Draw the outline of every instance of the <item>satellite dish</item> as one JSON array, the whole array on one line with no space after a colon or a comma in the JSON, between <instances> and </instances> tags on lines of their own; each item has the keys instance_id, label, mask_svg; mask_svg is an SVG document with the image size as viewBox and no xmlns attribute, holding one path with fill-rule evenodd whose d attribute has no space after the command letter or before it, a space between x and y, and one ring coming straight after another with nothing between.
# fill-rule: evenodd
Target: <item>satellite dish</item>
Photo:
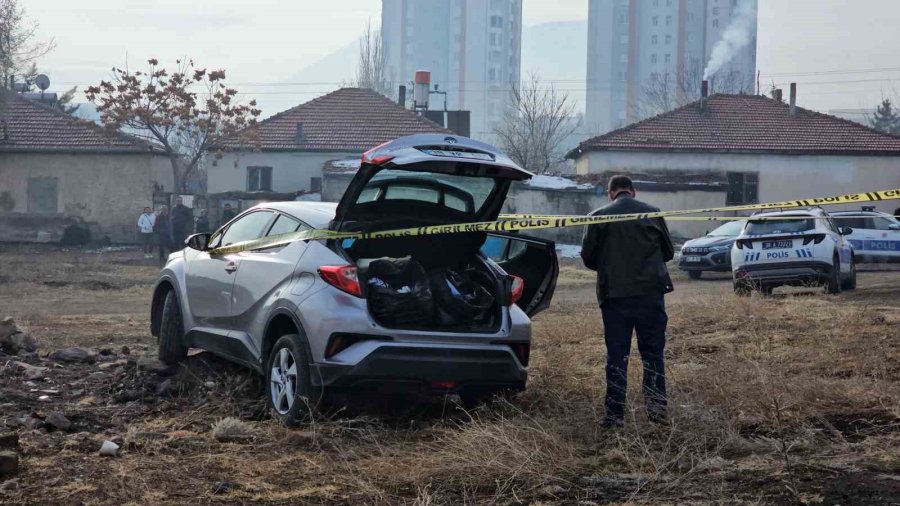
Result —
<instances>
[{"instance_id":1,"label":"satellite dish","mask_svg":"<svg viewBox=\"0 0 900 506\"><path fill-rule=\"evenodd\" d=\"M48 89L50 85L50 80L48 76L44 74L39 74L35 79L35 84L42 92Z\"/></svg>"}]
</instances>

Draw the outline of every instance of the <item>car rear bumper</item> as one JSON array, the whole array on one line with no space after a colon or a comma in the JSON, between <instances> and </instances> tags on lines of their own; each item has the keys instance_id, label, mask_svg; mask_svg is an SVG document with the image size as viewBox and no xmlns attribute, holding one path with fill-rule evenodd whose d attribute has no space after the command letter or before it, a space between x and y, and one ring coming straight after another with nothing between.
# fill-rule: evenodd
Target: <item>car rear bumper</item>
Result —
<instances>
[{"instance_id":1,"label":"car rear bumper","mask_svg":"<svg viewBox=\"0 0 900 506\"><path fill-rule=\"evenodd\" d=\"M315 385L339 389L360 387L375 384L405 384L411 387L462 393L493 391L504 389L523 390L527 379L527 371L518 361L512 351L499 346L465 347L439 347L392 344L378 347L356 364L350 365L331 363L313 364L312 380Z\"/></svg>"},{"instance_id":2,"label":"car rear bumper","mask_svg":"<svg viewBox=\"0 0 900 506\"><path fill-rule=\"evenodd\" d=\"M741 283L766 286L822 284L830 278L833 267L830 263L815 261L806 261L802 262L787 262L770 264L741 266L734 271L734 279L736 283Z\"/></svg>"}]
</instances>

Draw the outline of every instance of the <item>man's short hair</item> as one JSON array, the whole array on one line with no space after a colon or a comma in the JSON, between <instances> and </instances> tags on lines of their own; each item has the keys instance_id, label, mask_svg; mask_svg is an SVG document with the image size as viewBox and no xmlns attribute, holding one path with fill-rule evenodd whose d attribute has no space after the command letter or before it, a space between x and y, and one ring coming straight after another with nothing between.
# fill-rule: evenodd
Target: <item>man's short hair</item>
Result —
<instances>
[{"instance_id":1,"label":"man's short hair","mask_svg":"<svg viewBox=\"0 0 900 506\"><path fill-rule=\"evenodd\" d=\"M612 193L621 190L628 190L633 192L635 189L632 180L628 176L622 175L615 175L609 179L608 184L608 192Z\"/></svg>"}]
</instances>

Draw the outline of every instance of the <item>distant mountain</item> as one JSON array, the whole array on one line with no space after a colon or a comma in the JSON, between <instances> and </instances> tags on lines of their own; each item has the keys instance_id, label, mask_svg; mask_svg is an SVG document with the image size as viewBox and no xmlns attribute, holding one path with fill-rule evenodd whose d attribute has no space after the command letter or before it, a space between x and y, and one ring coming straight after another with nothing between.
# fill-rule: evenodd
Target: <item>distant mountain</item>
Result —
<instances>
[{"instance_id":1,"label":"distant mountain","mask_svg":"<svg viewBox=\"0 0 900 506\"><path fill-rule=\"evenodd\" d=\"M575 103L578 111L583 111L586 65L587 20L543 23L524 27L522 38L522 77L527 77L528 73L534 71L545 81L552 81L556 89L568 92ZM266 117L314 98L319 94L338 88L343 83L348 83L355 78L360 43L356 40L287 77L283 83L313 83L301 85L281 86L278 91L297 92L289 95L259 95L258 101Z\"/></svg>"},{"instance_id":2,"label":"distant mountain","mask_svg":"<svg viewBox=\"0 0 900 506\"><path fill-rule=\"evenodd\" d=\"M545 81L551 81L555 89L567 92L576 103L577 110L584 111L586 79L587 41L587 20L577 20L574 21L551 22L524 27L522 38L522 77L526 78L530 72L535 72Z\"/></svg>"}]
</instances>

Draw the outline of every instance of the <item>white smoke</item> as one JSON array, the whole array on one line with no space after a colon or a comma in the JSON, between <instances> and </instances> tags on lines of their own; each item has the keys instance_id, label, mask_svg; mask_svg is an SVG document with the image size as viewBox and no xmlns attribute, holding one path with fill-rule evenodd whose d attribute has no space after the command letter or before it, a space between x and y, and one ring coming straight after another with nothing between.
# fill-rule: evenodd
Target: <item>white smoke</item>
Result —
<instances>
[{"instance_id":1,"label":"white smoke","mask_svg":"<svg viewBox=\"0 0 900 506\"><path fill-rule=\"evenodd\" d=\"M757 22L757 0L738 0L738 4L733 14L731 21L722 33L721 39L715 43L711 52L710 59L704 72L704 80L708 79L715 74L726 64L730 62L736 53L748 45L752 40L753 30Z\"/></svg>"}]
</instances>

